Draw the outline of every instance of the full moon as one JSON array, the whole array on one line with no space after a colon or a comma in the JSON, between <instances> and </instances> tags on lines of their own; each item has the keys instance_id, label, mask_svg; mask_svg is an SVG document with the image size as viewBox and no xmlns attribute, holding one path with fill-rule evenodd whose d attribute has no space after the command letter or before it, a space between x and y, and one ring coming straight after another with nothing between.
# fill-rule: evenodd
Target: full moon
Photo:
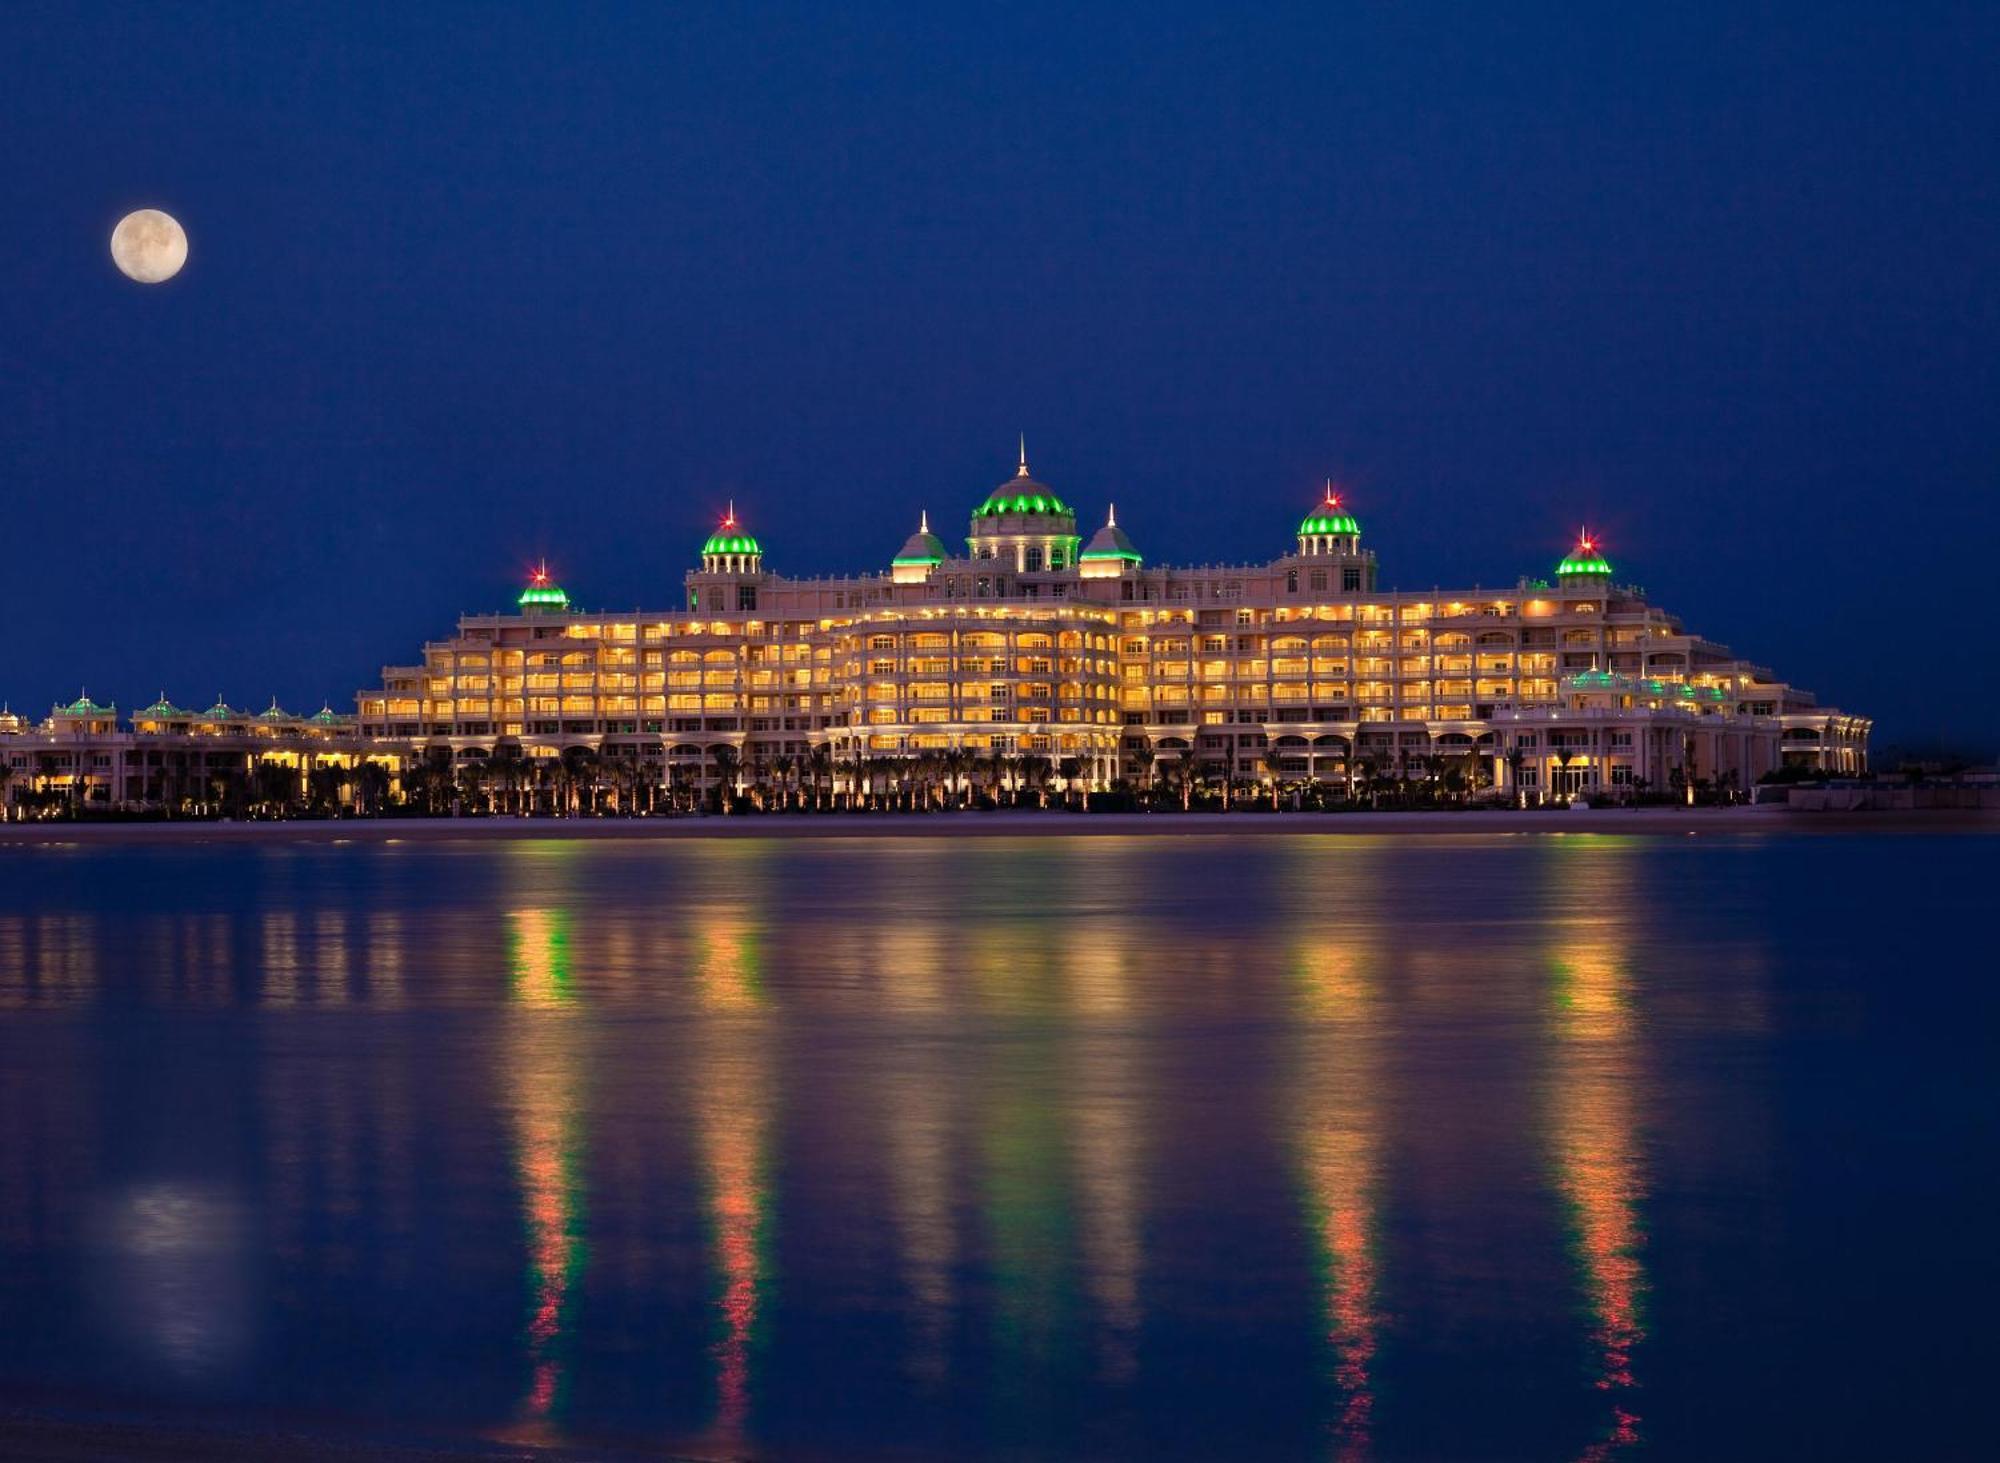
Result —
<instances>
[{"instance_id":1,"label":"full moon","mask_svg":"<svg viewBox=\"0 0 2000 1463\"><path fill-rule=\"evenodd\" d=\"M119 221L111 236L110 251L117 268L134 281L150 284L164 282L178 273L185 264L188 254L188 239L181 225L167 213L154 209L141 209L127 215Z\"/></svg>"}]
</instances>

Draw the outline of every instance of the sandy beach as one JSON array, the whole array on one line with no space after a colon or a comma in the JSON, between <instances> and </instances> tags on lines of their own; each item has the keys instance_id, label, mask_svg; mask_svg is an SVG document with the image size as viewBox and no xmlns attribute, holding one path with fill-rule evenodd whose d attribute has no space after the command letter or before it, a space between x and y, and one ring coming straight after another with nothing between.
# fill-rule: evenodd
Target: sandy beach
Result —
<instances>
[{"instance_id":1,"label":"sandy beach","mask_svg":"<svg viewBox=\"0 0 2000 1463\"><path fill-rule=\"evenodd\" d=\"M1085 814L1059 811L714 815L661 818L396 818L269 822L42 823L0 825L0 846L128 843L270 842L363 843L482 841L511 839L924 838L1079 836L1215 837L1401 835L1632 835L2000 832L2000 813L1987 811L1799 812L1779 807L1570 810L1412 811L1309 813L1234 812Z\"/></svg>"},{"instance_id":2,"label":"sandy beach","mask_svg":"<svg viewBox=\"0 0 2000 1463\"><path fill-rule=\"evenodd\" d=\"M644 1457L659 1463L686 1463L684 1455L593 1446L586 1448L479 1438L439 1439L396 1439L271 1427L224 1428L177 1421L106 1418L26 1411L0 1411L0 1456L23 1463L93 1463L130 1459L130 1463L258 1463L278 1457L300 1463L584 1463L608 1463Z\"/></svg>"}]
</instances>

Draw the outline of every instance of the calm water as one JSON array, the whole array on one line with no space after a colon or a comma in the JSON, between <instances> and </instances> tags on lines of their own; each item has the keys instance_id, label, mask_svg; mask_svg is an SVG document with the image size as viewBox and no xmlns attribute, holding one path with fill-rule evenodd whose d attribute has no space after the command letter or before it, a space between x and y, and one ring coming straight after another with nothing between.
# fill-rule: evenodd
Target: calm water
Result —
<instances>
[{"instance_id":1,"label":"calm water","mask_svg":"<svg viewBox=\"0 0 2000 1463\"><path fill-rule=\"evenodd\" d=\"M1988 1457L1996 1112L1993 904L2000 840L1982 837L1091 839L0 849L0 1403L404 1435L504 1437L753 1456L1796 1457Z\"/></svg>"}]
</instances>

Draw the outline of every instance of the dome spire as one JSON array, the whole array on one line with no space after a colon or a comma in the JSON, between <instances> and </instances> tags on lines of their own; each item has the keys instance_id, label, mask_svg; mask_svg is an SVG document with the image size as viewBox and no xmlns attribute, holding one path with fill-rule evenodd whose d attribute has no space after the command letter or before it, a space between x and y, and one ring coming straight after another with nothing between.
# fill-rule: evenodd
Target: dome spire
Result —
<instances>
[{"instance_id":1,"label":"dome spire","mask_svg":"<svg viewBox=\"0 0 2000 1463\"><path fill-rule=\"evenodd\" d=\"M1116 527L1115 510L1115 503L1108 504L1107 522L1107 526Z\"/></svg>"},{"instance_id":2,"label":"dome spire","mask_svg":"<svg viewBox=\"0 0 2000 1463\"><path fill-rule=\"evenodd\" d=\"M929 533L927 508L920 511L920 533Z\"/></svg>"},{"instance_id":3,"label":"dome spire","mask_svg":"<svg viewBox=\"0 0 2000 1463\"><path fill-rule=\"evenodd\" d=\"M1019 460L1016 477L1025 478L1030 476L1026 455L1025 444L1025 432L1021 432L1020 437Z\"/></svg>"}]
</instances>

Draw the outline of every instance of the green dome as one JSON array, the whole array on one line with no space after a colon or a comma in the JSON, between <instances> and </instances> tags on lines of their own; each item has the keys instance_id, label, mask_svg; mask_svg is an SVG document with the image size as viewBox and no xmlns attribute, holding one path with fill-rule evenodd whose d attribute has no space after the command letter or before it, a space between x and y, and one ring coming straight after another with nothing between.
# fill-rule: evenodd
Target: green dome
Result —
<instances>
[{"instance_id":1,"label":"green dome","mask_svg":"<svg viewBox=\"0 0 2000 1463\"><path fill-rule=\"evenodd\" d=\"M942 563L947 555L942 541L928 529L927 511L920 516L920 528L909 537L892 561L892 566L932 566Z\"/></svg>"},{"instance_id":2,"label":"green dome","mask_svg":"<svg viewBox=\"0 0 2000 1463\"><path fill-rule=\"evenodd\" d=\"M1361 529L1356 519L1346 511L1339 496L1333 489L1329 480L1323 500L1303 520L1298 531L1301 538L1328 535L1359 535Z\"/></svg>"},{"instance_id":3,"label":"green dome","mask_svg":"<svg viewBox=\"0 0 2000 1463\"><path fill-rule=\"evenodd\" d=\"M1028 514L1074 516L1073 510L1047 486L1031 478L1017 477L996 488L975 511L974 517L994 517L1009 514Z\"/></svg>"},{"instance_id":4,"label":"green dome","mask_svg":"<svg viewBox=\"0 0 2000 1463\"><path fill-rule=\"evenodd\" d=\"M1115 505L1108 512L1106 524L1093 537L1079 556L1079 562L1120 561L1138 564L1142 562L1142 556L1127 535L1115 522Z\"/></svg>"},{"instance_id":5,"label":"green dome","mask_svg":"<svg viewBox=\"0 0 2000 1463\"><path fill-rule=\"evenodd\" d=\"M1024 438L1017 472L1012 478L996 487L983 503L974 510L974 518L988 518L1014 514L1052 515L1074 517L1074 511L1048 487L1031 476L1027 465Z\"/></svg>"},{"instance_id":6,"label":"green dome","mask_svg":"<svg viewBox=\"0 0 2000 1463\"><path fill-rule=\"evenodd\" d=\"M569 608L569 601L565 591L553 582L545 564L539 566L531 573L529 582L517 598L517 606L524 611L560 612Z\"/></svg>"},{"instance_id":7,"label":"green dome","mask_svg":"<svg viewBox=\"0 0 2000 1463\"><path fill-rule=\"evenodd\" d=\"M1340 534L1358 535L1360 530L1357 520L1349 514L1324 505L1302 520L1299 533L1305 536Z\"/></svg>"},{"instance_id":8,"label":"green dome","mask_svg":"<svg viewBox=\"0 0 2000 1463\"><path fill-rule=\"evenodd\" d=\"M1558 566L1556 572L1558 579L1574 576L1591 576L1608 578L1613 574L1612 566L1602 555L1594 541L1586 534L1580 536L1576 545Z\"/></svg>"},{"instance_id":9,"label":"green dome","mask_svg":"<svg viewBox=\"0 0 2000 1463\"><path fill-rule=\"evenodd\" d=\"M158 699L152 704L142 709L137 715L161 719L192 716L194 714L172 705L162 692Z\"/></svg>"},{"instance_id":10,"label":"green dome","mask_svg":"<svg viewBox=\"0 0 2000 1463\"><path fill-rule=\"evenodd\" d=\"M64 714L73 715L98 715L110 713L115 708L95 703L85 692L74 702L58 709Z\"/></svg>"},{"instance_id":11,"label":"green dome","mask_svg":"<svg viewBox=\"0 0 2000 1463\"><path fill-rule=\"evenodd\" d=\"M761 556L762 549L755 537L743 531L736 515L732 501L717 528L705 541L701 550L701 556L726 555Z\"/></svg>"}]
</instances>

